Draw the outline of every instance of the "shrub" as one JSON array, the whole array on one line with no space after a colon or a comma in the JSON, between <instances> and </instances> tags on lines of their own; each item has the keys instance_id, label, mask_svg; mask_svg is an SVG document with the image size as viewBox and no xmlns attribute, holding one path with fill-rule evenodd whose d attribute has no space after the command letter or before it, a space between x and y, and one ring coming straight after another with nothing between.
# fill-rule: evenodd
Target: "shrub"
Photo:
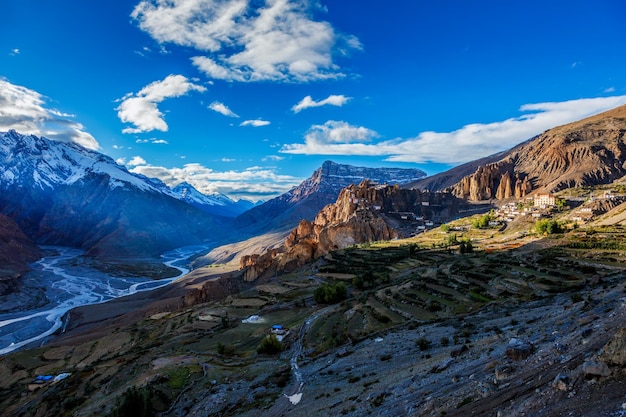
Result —
<instances>
[{"instance_id":1,"label":"shrub","mask_svg":"<svg viewBox=\"0 0 626 417\"><path fill-rule=\"evenodd\" d=\"M284 344L278 340L275 334L270 334L265 337L261 342L257 348L257 352L260 354L276 354L282 352L284 349Z\"/></svg>"},{"instance_id":2,"label":"shrub","mask_svg":"<svg viewBox=\"0 0 626 417\"><path fill-rule=\"evenodd\" d=\"M451 229L450 225L446 224L442 224L440 227L440 230L447 233L447 231L448 233Z\"/></svg>"},{"instance_id":3,"label":"shrub","mask_svg":"<svg viewBox=\"0 0 626 417\"><path fill-rule=\"evenodd\" d=\"M430 348L431 342L427 339L423 337L419 337L421 338L417 339L416 343L420 350L423 351L427 350Z\"/></svg>"},{"instance_id":4,"label":"shrub","mask_svg":"<svg viewBox=\"0 0 626 417\"><path fill-rule=\"evenodd\" d=\"M581 294L579 293L572 293L570 297L573 303L577 303L584 300Z\"/></svg>"},{"instance_id":5,"label":"shrub","mask_svg":"<svg viewBox=\"0 0 626 417\"><path fill-rule=\"evenodd\" d=\"M470 240L466 238L460 243L460 252L461 254L472 253L473 251L473 246Z\"/></svg>"},{"instance_id":6,"label":"shrub","mask_svg":"<svg viewBox=\"0 0 626 417\"><path fill-rule=\"evenodd\" d=\"M217 353L221 355L229 356L233 356L234 355L236 350L234 346L230 344L226 344L226 345L220 342L219 342L217 346Z\"/></svg>"},{"instance_id":7,"label":"shrub","mask_svg":"<svg viewBox=\"0 0 626 417\"><path fill-rule=\"evenodd\" d=\"M457 409L463 406L472 402L473 400L473 398L471 397L464 397L462 401L458 403L456 407Z\"/></svg>"}]
</instances>

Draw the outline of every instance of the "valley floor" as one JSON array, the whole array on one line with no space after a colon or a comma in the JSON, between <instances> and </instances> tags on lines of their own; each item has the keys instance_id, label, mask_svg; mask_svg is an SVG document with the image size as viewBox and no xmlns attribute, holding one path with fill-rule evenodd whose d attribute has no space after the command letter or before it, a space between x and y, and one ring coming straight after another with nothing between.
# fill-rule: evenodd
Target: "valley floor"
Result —
<instances>
[{"instance_id":1,"label":"valley floor","mask_svg":"<svg viewBox=\"0 0 626 417\"><path fill-rule=\"evenodd\" d=\"M103 305L75 313L75 330L43 347L0 357L0 407L6 415L66 416L124 415L132 409L165 416L445 416L622 416L626 414L626 339L626 290L625 252L612 249L578 249L595 234L540 239L510 231L504 234L490 231L472 237L476 250L461 256L454 245L436 247L449 233L435 232L417 239L376 244L339 251L294 273L247 285L242 291L215 301L185 304L192 287L197 291L225 279L225 272L212 275L209 268L196 271L177 287ZM315 289L325 282L343 282L348 288L348 299L329 305L315 303ZM260 354L257 350L275 324L286 328L281 352ZM71 374L56 382L36 382L37 375L57 376ZM613 229L603 242L622 239L622 229Z\"/></svg>"}]
</instances>

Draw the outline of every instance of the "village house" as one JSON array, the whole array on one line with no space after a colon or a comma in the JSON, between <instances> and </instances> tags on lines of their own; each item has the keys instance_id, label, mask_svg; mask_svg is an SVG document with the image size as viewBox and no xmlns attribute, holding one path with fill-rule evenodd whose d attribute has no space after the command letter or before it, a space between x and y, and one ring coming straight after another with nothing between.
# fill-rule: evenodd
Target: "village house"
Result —
<instances>
[{"instance_id":1,"label":"village house","mask_svg":"<svg viewBox=\"0 0 626 417\"><path fill-rule=\"evenodd\" d=\"M282 341L287 334L288 334L288 330L284 327L282 325L276 324L271 327L270 332L275 335L278 341Z\"/></svg>"},{"instance_id":2,"label":"village house","mask_svg":"<svg viewBox=\"0 0 626 417\"><path fill-rule=\"evenodd\" d=\"M602 198L607 199L615 199L616 196L613 194L611 190L608 190L604 192Z\"/></svg>"},{"instance_id":3,"label":"village house","mask_svg":"<svg viewBox=\"0 0 626 417\"><path fill-rule=\"evenodd\" d=\"M537 207L544 209L556 205L556 197L550 194L539 194L534 197L534 206Z\"/></svg>"}]
</instances>

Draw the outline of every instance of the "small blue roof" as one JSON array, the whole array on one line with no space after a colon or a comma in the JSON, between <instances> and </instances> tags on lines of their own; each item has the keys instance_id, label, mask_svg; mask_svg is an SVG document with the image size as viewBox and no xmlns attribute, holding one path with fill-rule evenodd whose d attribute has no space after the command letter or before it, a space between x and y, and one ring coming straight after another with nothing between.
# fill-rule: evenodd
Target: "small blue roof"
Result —
<instances>
[{"instance_id":1,"label":"small blue roof","mask_svg":"<svg viewBox=\"0 0 626 417\"><path fill-rule=\"evenodd\" d=\"M274 325L273 324L272 329L281 329L284 327L281 325Z\"/></svg>"}]
</instances>

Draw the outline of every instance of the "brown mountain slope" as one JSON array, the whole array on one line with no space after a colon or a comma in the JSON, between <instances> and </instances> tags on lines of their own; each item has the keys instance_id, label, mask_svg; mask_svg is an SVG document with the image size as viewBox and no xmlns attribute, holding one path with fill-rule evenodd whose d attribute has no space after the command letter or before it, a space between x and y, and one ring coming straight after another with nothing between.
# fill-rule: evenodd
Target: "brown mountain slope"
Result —
<instances>
[{"instance_id":1,"label":"brown mountain slope","mask_svg":"<svg viewBox=\"0 0 626 417\"><path fill-rule=\"evenodd\" d=\"M0 214L0 295L6 294L12 292L17 279L24 272L28 271L28 264L38 259L41 255L39 248L28 238L14 221L5 215Z\"/></svg>"},{"instance_id":2,"label":"brown mountain slope","mask_svg":"<svg viewBox=\"0 0 626 417\"><path fill-rule=\"evenodd\" d=\"M576 122L549 130L503 154L499 160L494 161L489 157L477 162L487 162L477 164L471 162L462 166L464 170L456 169L434 176L427 182L419 182L414 185L421 189L432 189L431 184L440 184L440 189L448 187L456 196L475 201L490 199L518 198L535 192L554 192L572 187L609 183L626 175L626 106L622 106L607 112ZM460 177L474 164L478 167L473 173ZM458 182L453 183L455 175Z\"/></svg>"}]
</instances>

